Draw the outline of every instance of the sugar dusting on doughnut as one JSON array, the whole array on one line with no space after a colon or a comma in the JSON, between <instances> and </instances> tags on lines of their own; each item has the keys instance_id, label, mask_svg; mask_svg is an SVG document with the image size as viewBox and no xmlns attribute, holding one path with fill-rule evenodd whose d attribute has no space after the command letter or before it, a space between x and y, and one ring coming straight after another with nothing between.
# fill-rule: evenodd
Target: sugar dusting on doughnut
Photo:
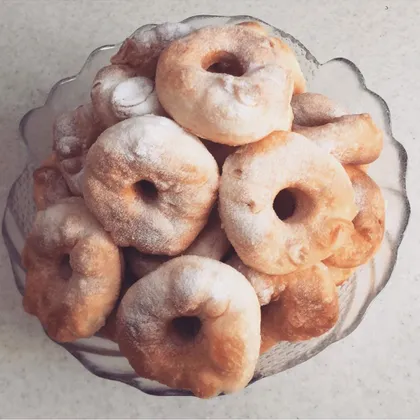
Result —
<instances>
[{"instance_id":1,"label":"sugar dusting on doughnut","mask_svg":"<svg viewBox=\"0 0 420 420\"><path fill-rule=\"evenodd\" d=\"M214 208L210 215L206 225L194 241L183 253L183 255L192 255L210 258L217 260L222 260L230 250L231 246L221 225L221 222L216 208ZM129 265L133 273L140 279L144 276L155 270L161 265L169 260L171 257L160 255L150 255L141 253L133 248L128 248L125 253Z\"/></svg>"},{"instance_id":2,"label":"sugar dusting on doughnut","mask_svg":"<svg viewBox=\"0 0 420 420\"><path fill-rule=\"evenodd\" d=\"M33 228L26 241L22 259L27 272L23 304L26 311L37 316L50 337L61 342L67 342L91 336L102 326L115 305L121 285L121 262L119 250L112 242L110 237L88 211L80 197L73 197L61 201L37 213Z\"/></svg>"},{"instance_id":3,"label":"sugar dusting on doughnut","mask_svg":"<svg viewBox=\"0 0 420 420\"><path fill-rule=\"evenodd\" d=\"M253 289L246 279L237 271L223 263L206 258L193 256L182 256L165 263L154 272L136 282L128 291L122 300L117 316L118 343L121 351L139 375L179 389L187 389L203 399L221 394L234 392L244 387L252 378L258 357L260 345L260 311L258 301Z\"/></svg>"},{"instance_id":4,"label":"sugar dusting on doughnut","mask_svg":"<svg viewBox=\"0 0 420 420\"><path fill-rule=\"evenodd\" d=\"M43 210L62 199L69 197L72 195L63 176L60 171L58 165L55 154L54 153L42 163L40 167L33 172L34 190L34 200L37 210Z\"/></svg>"},{"instance_id":5,"label":"sugar dusting on doughnut","mask_svg":"<svg viewBox=\"0 0 420 420\"><path fill-rule=\"evenodd\" d=\"M111 100L112 108L116 117L122 120L124 119L148 114L163 115L164 111L159 102L155 89L154 82L150 79L143 77L132 77L116 86L112 94Z\"/></svg>"},{"instance_id":6,"label":"sugar dusting on doughnut","mask_svg":"<svg viewBox=\"0 0 420 420\"><path fill-rule=\"evenodd\" d=\"M324 95L318 93L306 92L307 93L298 94L293 96L291 103L294 115L294 119L293 124L296 125L308 127L318 126L326 124L330 122L334 119L348 114L348 111L341 105Z\"/></svg>"},{"instance_id":7,"label":"sugar dusting on doughnut","mask_svg":"<svg viewBox=\"0 0 420 420\"><path fill-rule=\"evenodd\" d=\"M156 26L150 29L142 30L137 32L131 37L126 39L117 53L111 59L111 64L126 64L136 69L139 75L154 78L156 70L157 62L161 52L173 41L187 35L192 32L193 28L189 24L181 23L174 23L168 22Z\"/></svg>"},{"instance_id":8,"label":"sugar dusting on doughnut","mask_svg":"<svg viewBox=\"0 0 420 420\"><path fill-rule=\"evenodd\" d=\"M291 73L294 83L294 95L305 92L306 88L306 82L298 61L293 51L284 41L277 37L269 37L270 41L275 45L278 52L279 60L282 66ZM269 31L261 24L255 21L247 21L238 24L238 25L247 29L255 31L262 35L269 36Z\"/></svg>"},{"instance_id":9,"label":"sugar dusting on doughnut","mask_svg":"<svg viewBox=\"0 0 420 420\"><path fill-rule=\"evenodd\" d=\"M369 114L363 114L347 115L342 107L323 95L310 93L295 96L292 100L292 105L295 116L293 124L293 131L302 134L339 160L342 164L351 165L364 165L374 162L380 155L383 145L383 133L376 125Z\"/></svg>"},{"instance_id":10,"label":"sugar dusting on doughnut","mask_svg":"<svg viewBox=\"0 0 420 420\"><path fill-rule=\"evenodd\" d=\"M83 195L81 182L83 175L83 170L86 154L89 149L103 130L103 127L94 111L91 103L80 106L73 110L62 114L57 117L54 123L53 132L53 147L61 172L67 183L69 188L74 195L79 196Z\"/></svg>"},{"instance_id":11,"label":"sugar dusting on doughnut","mask_svg":"<svg viewBox=\"0 0 420 420\"><path fill-rule=\"evenodd\" d=\"M116 243L121 246L134 246L141 252L155 254L176 255L188 248L204 226L216 198L219 179L217 164L214 159L199 140L186 132L174 122L164 117L150 115L130 118L111 127L103 133L88 154L84 186L86 204L111 234Z\"/></svg>"},{"instance_id":12,"label":"sugar dusting on doughnut","mask_svg":"<svg viewBox=\"0 0 420 420\"><path fill-rule=\"evenodd\" d=\"M256 270L269 274L285 274L312 264L326 258L345 241L354 230L352 220L357 212L353 188L347 174L340 163L304 137L295 133L275 132L259 142L247 145L228 157L224 164L219 192L219 211L228 238L243 262ZM289 189L296 203L296 208L287 220L281 220L276 213L277 207L283 205L275 200L278 192Z\"/></svg>"},{"instance_id":13,"label":"sugar dusting on doughnut","mask_svg":"<svg viewBox=\"0 0 420 420\"><path fill-rule=\"evenodd\" d=\"M91 92L91 100L96 113L105 127L109 127L115 124L121 120L115 113L112 102L114 90L122 83L136 76L136 71L131 67L124 65L111 65L103 68L98 72L93 82Z\"/></svg>"},{"instance_id":14,"label":"sugar dusting on doughnut","mask_svg":"<svg viewBox=\"0 0 420 420\"><path fill-rule=\"evenodd\" d=\"M290 102L293 91L293 80L290 72L282 67L276 46L265 36L241 26L234 25L221 28L215 27L206 27L171 43L163 52L159 60L156 76L156 86L160 102L164 108L178 123L198 136L220 144L239 145L257 141L275 130L289 130L293 118Z\"/></svg>"}]
</instances>

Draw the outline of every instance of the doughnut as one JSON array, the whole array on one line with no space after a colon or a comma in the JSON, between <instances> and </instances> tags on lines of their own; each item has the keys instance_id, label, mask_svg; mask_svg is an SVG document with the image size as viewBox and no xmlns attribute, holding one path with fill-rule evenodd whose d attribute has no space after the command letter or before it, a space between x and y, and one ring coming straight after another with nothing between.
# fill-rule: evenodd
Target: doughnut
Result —
<instances>
[{"instance_id":1,"label":"doughnut","mask_svg":"<svg viewBox=\"0 0 420 420\"><path fill-rule=\"evenodd\" d=\"M359 266L365 263L372 258L379 248L383 239L385 227L385 206L383 197L380 189L376 183L364 172L354 167L346 166L346 170L352 183L356 198L356 204L359 210L353 221L354 229L353 233L342 246L335 250L333 254L325 260L328 265L344 268L351 268Z\"/></svg>"},{"instance_id":2,"label":"doughnut","mask_svg":"<svg viewBox=\"0 0 420 420\"><path fill-rule=\"evenodd\" d=\"M280 341L297 342L320 336L329 330L336 324L339 314L338 293L335 285L330 276L328 268L322 262L308 268L285 275L283 279L286 284L285 290L280 295L278 299L261 308L261 354Z\"/></svg>"},{"instance_id":3,"label":"doughnut","mask_svg":"<svg viewBox=\"0 0 420 420\"><path fill-rule=\"evenodd\" d=\"M278 54L281 58L280 63L282 67L290 72L293 79L294 84L294 88L293 92L296 96L296 94L300 94L306 91L306 81L302 72L299 64L295 55L293 51L285 42L280 39L276 37L270 37L270 42L274 43L274 44L278 50Z\"/></svg>"},{"instance_id":4,"label":"doughnut","mask_svg":"<svg viewBox=\"0 0 420 420\"><path fill-rule=\"evenodd\" d=\"M109 127L124 119L147 114L161 114L164 112L158 100L153 80L143 77L137 76L135 69L126 65L110 65L101 69L96 76L94 80L91 92L91 99L96 112L105 127Z\"/></svg>"},{"instance_id":5,"label":"doughnut","mask_svg":"<svg viewBox=\"0 0 420 420\"><path fill-rule=\"evenodd\" d=\"M219 143L235 146L257 141L275 130L289 130L293 119L290 103L293 91L293 80L290 72L282 67L282 55L276 45L267 37L257 32L238 25L222 27L206 27L173 42L165 49L159 58L156 75L156 86L158 97L163 107L169 115L182 126L197 136Z\"/></svg>"},{"instance_id":6,"label":"doughnut","mask_svg":"<svg viewBox=\"0 0 420 420\"><path fill-rule=\"evenodd\" d=\"M72 197L61 201L37 213L32 230L26 241L22 256L23 264L27 271L23 306L28 313L37 316L50 337L59 342L70 342L78 339L92 336L105 322L106 317L110 314L118 297L121 283L121 260L119 251L108 235L86 208L81 197Z\"/></svg>"},{"instance_id":7,"label":"doughnut","mask_svg":"<svg viewBox=\"0 0 420 420\"><path fill-rule=\"evenodd\" d=\"M369 114L342 115L344 111L323 95L307 93L293 97L292 104L295 119L293 125L293 131L303 135L331 154L343 164L352 165L362 165L371 163L379 157L383 146L383 133L375 124Z\"/></svg>"},{"instance_id":8,"label":"doughnut","mask_svg":"<svg viewBox=\"0 0 420 420\"><path fill-rule=\"evenodd\" d=\"M91 103L82 105L71 111L64 113L57 117L53 129L53 135L54 143L53 147L61 173L66 181L69 188L73 195L79 196L83 195L81 181L83 177L83 169L86 155L88 150L103 130L103 128L94 111Z\"/></svg>"},{"instance_id":9,"label":"doughnut","mask_svg":"<svg viewBox=\"0 0 420 420\"><path fill-rule=\"evenodd\" d=\"M105 127L109 127L120 121L120 120L115 114L112 104L113 94L117 86L136 76L136 70L126 65L109 65L99 70L93 82L91 92L91 100L96 113Z\"/></svg>"},{"instance_id":10,"label":"doughnut","mask_svg":"<svg viewBox=\"0 0 420 420\"><path fill-rule=\"evenodd\" d=\"M188 248L206 224L210 212L216 200L219 178L217 163L199 140L186 132L174 122L167 118L152 115L148 115L125 120L107 129L98 139L88 153L85 167L84 188L84 196L86 204L104 227L111 235L116 244L123 247L132 246L144 253L175 256Z\"/></svg>"},{"instance_id":11,"label":"doughnut","mask_svg":"<svg viewBox=\"0 0 420 420\"><path fill-rule=\"evenodd\" d=\"M112 108L116 117L120 120L148 114L163 115L164 111L160 104L156 94L154 82L150 79L138 76L130 78L116 86L112 94L111 100Z\"/></svg>"},{"instance_id":12,"label":"doughnut","mask_svg":"<svg viewBox=\"0 0 420 420\"><path fill-rule=\"evenodd\" d=\"M152 28L134 33L131 37L126 39L116 54L111 59L111 64L121 64L128 65L136 69L138 74L149 78L154 78L155 76L158 59L162 51L173 41L189 34L193 29L189 24L183 23L167 23L153 26Z\"/></svg>"},{"instance_id":13,"label":"doughnut","mask_svg":"<svg viewBox=\"0 0 420 420\"><path fill-rule=\"evenodd\" d=\"M298 126L312 127L321 126L327 124L333 120L348 114L348 111L342 106L326 96L318 93L307 92L300 94L294 95L291 101L294 116L293 125Z\"/></svg>"},{"instance_id":14,"label":"doughnut","mask_svg":"<svg viewBox=\"0 0 420 420\"><path fill-rule=\"evenodd\" d=\"M63 176L62 175L58 167L55 154L54 153L42 163L40 167L36 169L33 174L34 201L37 210L43 210L60 200L71 196L72 195Z\"/></svg>"},{"instance_id":15,"label":"doughnut","mask_svg":"<svg viewBox=\"0 0 420 420\"><path fill-rule=\"evenodd\" d=\"M219 213L227 236L241 260L250 267L267 274L287 274L299 268L307 267L328 257L344 242L354 229L352 221L357 212L354 192L349 178L341 164L305 137L295 133L281 132L274 132L259 142L244 146L227 158L223 167L219 192Z\"/></svg>"},{"instance_id":16,"label":"doughnut","mask_svg":"<svg viewBox=\"0 0 420 420\"><path fill-rule=\"evenodd\" d=\"M350 279L355 270L354 268L341 268L328 265L328 262L324 261L324 263L327 267L329 271L330 275L336 286L340 286Z\"/></svg>"},{"instance_id":17,"label":"doughnut","mask_svg":"<svg viewBox=\"0 0 420 420\"><path fill-rule=\"evenodd\" d=\"M210 215L209 219L206 225L191 245L183 253L183 255L194 255L213 259L220 260L227 254L231 246L221 226L221 221L215 208ZM134 248L127 248L126 253L126 258L132 272L136 275L138 279L148 274L170 259L170 257L161 255L149 255L140 253Z\"/></svg>"},{"instance_id":18,"label":"doughnut","mask_svg":"<svg viewBox=\"0 0 420 420\"><path fill-rule=\"evenodd\" d=\"M123 298L117 314L117 334L120 351L129 361L136 373L143 377L157 381L174 388L191 390L197 397L208 398L219 394L233 392L245 387L253 376L260 349L260 309L257 297L251 285L240 273L223 263L206 258L194 256L181 256L168 261L153 272L136 282L127 292Z\"/></svg>"},{"instance_id":19,"label":"doughnut","mask_svg":"<svg viewBox=\"0 0 420 420\"><path fill-rule=\"evenodd\" d=\"M270 37L269 39L274 43L279 50L282 59L281 63L282 67L290 71L294 81L294 94L296 95L306 91L306 81L304 77L299 64L294 53L287 44L280 39L276 37ZM237 24L240 26L246 27L248 29L256 31L263 35L268 36L269 34L266 29L259 23L255 21L248 21Z\"/></svg>"},{"instance_id":20,"label":"doughnut","mask_svg":"<svg viewBox=\"0 0 420 420\"><path fill-rule=\"evenodd\" d=\"M252 268L245 265L235 253L234 255L227 260L226 264L234 268L246 277L253 287L256 293L261 306L268 304L273 300L277 300L285 288L285 284L282 280L282 276L270 275L256 271Z\"/></svg>"}]
</instances>

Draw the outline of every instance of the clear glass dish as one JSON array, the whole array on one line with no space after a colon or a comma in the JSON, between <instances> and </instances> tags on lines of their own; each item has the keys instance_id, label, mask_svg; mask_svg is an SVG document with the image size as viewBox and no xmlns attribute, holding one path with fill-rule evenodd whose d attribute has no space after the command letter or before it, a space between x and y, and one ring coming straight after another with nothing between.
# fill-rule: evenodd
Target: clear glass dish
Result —
<instances>
[{"instance_id":1,"label":"clear glass dish","mask_svg":"<svg viewBox=\"0 0 420 420\"><path fill-rule=\"evenodd\" d=\"M345 337L359 325L369 305L390 279L397 257L398 249L408 222L410 211L405 185L407 158L405 148L392 136L389 108L381 97L367 88L362 74L352 62L343 58L336 58L322 64L294 37L255 18L248 16L225 17L221 16L195 16L184 20L196 28L212 25L235 24L243 21L254 20L261 22L268 30L285 41L295 52L308 82L308 90L325 94L341 102L353 113L369 112L385 134L384 150L381 156L369 169L369 173L381 187L386 201L386 232L383 244L375 259L359 269L347 283L340 288L340 317L336 326L323 336L297 344L282 342L261 357L251 383L263 378L286 370L311 358L331 344ZM20 126L21 133L28 150L29 158L27 166L11 188L3 220L2 231L9 255L17 287L22 294L26 276L21 264L20 254L25 238L31 227L35 212L32 196L32 171L50 154L52 143L52 124L57 115L89 100L91 83L98 70L109 62L110 57L119 49L119 44L100 47L91 53L81 71L75 76L61 80L52 89L44 105L27 113L22 120ZM103 378L120 381L135 387L146 393L156 395L191 395L188 391L172 389L153 381L138 377L120 353L116 344L106 339L97 336L61 345L80 361L90 372ZM146 25L136 31L143 31L155 25Z\"/></svg>"}]
</instances>

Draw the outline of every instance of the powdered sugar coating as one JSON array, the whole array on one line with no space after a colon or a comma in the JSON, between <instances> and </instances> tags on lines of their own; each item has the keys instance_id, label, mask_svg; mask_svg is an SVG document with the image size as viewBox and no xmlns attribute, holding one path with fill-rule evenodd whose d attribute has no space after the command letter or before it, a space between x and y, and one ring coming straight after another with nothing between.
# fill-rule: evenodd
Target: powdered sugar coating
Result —
<instances>
[{"instance_id":1,"label":"powdered sugar coating","mask_svg":"<svg viewBox=\"0 0 420 420\"><path fill-rule=\"evenodd\" d=\"M381 153L383 145L383 133L375 124L369 114L363 114L349 115L344 108L324 95L312 93L305 93L293 97L292 105L295 116L293 123L293 131L302 134L339 160L342 164L351 165L364 165L375 161Z\"/></svg>"},{"instance_id":2,"label":"powdered sugar coating","mask_svg":"<svg viewBox=\"0 0 420 420\"><path fill-rule=\"evenodd\" d=\"M140 116L148 114L163 115L164 111L159 102L153 80L140 76L130 78L116 86L111 97L111 104L115 116L121 120L136 116Z\"/></svg>"},{"instance_id":3,"label":"powdered sugar coating","mask_svg":"<svg viewBox=\"0 0 420 420\"><path fill-rule=\"evenodd\" d=\"M219 210L223 225L229 239L240 258L245 264L259 271L269 274L286 274L300 268L314 264L329 256L353 231L352 220L357 212L353 188L347 174L341 164L299 133L275 132L259 142L242 147L225 161L219 193ZM282 189L292 189L296 202L296 209L292 216L283 221L278 218L273 208L274 199Z\"/></svg>"},{"instance_id":4,"label":"powdered sugar coating","mask_svg":"<svg viewBox=\"0 0 420 420\"><path fill-rule=\"evenodd\" d=\"M27 239L23 253L23 261L27 274L23 304L26 311L36 316L53 339L63 342L72 341L82 337L90 337L104 324L117 299L121 283L121 262L119 250L86 207L80 197L73 197L61 201L37 213L33 228ZM63 264L63 259L67 255L70 262Z\"/></svg>"},{"instance_id":5,"label":"powdered sugar coating","mask_svg":"<svg viewBox=\"0 0 420 420\"><path fill-rule=\"evenodd\" d=\"M290 103L293 91L293 80L289 71L282 67L278 49L267 37L240 25L222 27L206 27L172 43L164 51L159 59L156 77L156 86L159 99L165 110L181 125L196 135L218 143L237 145L255 142L275 130L289 130L293 119ZM207 71L213 64L221 62L223 65L224 60L233 61L243 74L242 76Z\"/></svg>"},{"instance_id":6,"label":"powdered sugar coating","mask_svg":"<svg viewBox=\"0 0 420 420\"><path fill-rule=\"evenodd\" d=\"M206 258L193 256L182 256L165 263L152 273L142 278L129 289L122 300L117 316L118 343L122 352L139 375L155 380L175 388L188 389L200 397L212 397L222 392L229 393L245 387L253 375L260 348L260 311L258 301L253 288L241 274L232 268L220 262ZM194 335L184 335L182 331L174 327L173 320L182 317L195 317L199 319L199 328Z\"/></svg>"},{"instance_id":7,"label":"powdered sugar coating","mask_svg":"<svg viewBox=\"0 0 420 420\"><path fill-rule=\"evenodd\" d=\"M294 95L291 102L294 116L293 124L295 125L309 127L318 126L326 124L334 119L348 114L348 111L341 105L324 95L317 93L307 92L300 94Z\"/></svg>"},{"instance_id":8,"label":"powdered sugar coating","mask_svg":"<svg viewBox=\"0 0 420 420\"><path fill-rule=\"evenodd\" d=\"M103 68L98 72L93 82L91 93L91 98L95 111L105 128L112 126L121 120L121 118L115 114L112 103L113 94L118 85L136 76L136 71L131 67L124 65L111 65Z\"/></svg>"},{"instance_id":9,"label":"powdered sugar coating","mask_svg":"<svg viewBox=\"0 0 420 420\"><path fill-rule=\"evenodd\" d=\"M34 186L34 199L37 210L43 210L62 199L69 197L72 195L67 185L67 183L60 171L54 152L49 158L42 163L40 167L35 170L33 174Z\"/></svg>"},{"instance_id":10,"label":"powdered sugar coating","mask_svg":"<svg viewBox=\"0 0 420 420\"><path fill-rule=\"evenodd\" d=\"M181 23L174 23L168 22L156 26L150 29L143 31L136 32L132 37L126 39L117 53L111 59L111 63L116 64L126 64L136 69L139 75L154 78L158 59L162 51L173 41L187 35L194 30L189 24Z\"/></svg>"},{"instance_id":11,"label":"powdered sugar coating","mask_svg":"<svg viewBox=\"0 0 420 420\"><path fill-rule=\"evenodd\" d=\"M192 255L210 258L217 260L221 260L228 252L231 246L221 225L220 219L218 215L217 208L214 208L204 228L199 234L192 244L183 252L183 255ZM150 255L139 253L136 249L129 248L126 254L126 258L132 272L140 279L144 276L155 270L162 264L171 258L167 256L157 255Z\"/></svg>"},{"instance_id":12,"label":"powdered sugar coating","mask_svg":"<svg viewBox=\"0 0 420 420\"><path fill-rule=\"evenodd\" d=\"M302 72L298 61L292 49L284 42L280 39L276 37L270 37L270 42L275 45L278 50L278 54L281 58L280 62L282 67L290 72L293 79L294 85L294 95L299 94L306 91L306 81ZM269 36L268 31L259 23L255 21L248 21L237 24L250 30L256 31L261 34L265 36Z\"/></svg>"},{"instance_id":13,"label":"powdered sugar coating","mask_svg":"<svg viewBox=\"0 0 420 420\"><path fill-rule=\"evenodd\" d=\"M84 182L86 203L119 246L134 246L142 253L176 255L185 250L193 241L204 226L216 199L219 178L217 165L214 159L199 140L186 132L174 122L164 117L149 115L127 119L109 128L100 137L88 154ZM153 191L152 197L143 189L144 181Z\"/></svg>"},{"instance_id":14,"label":"powdered sugar coating","mask_svg":"<svg viewBox=\"0 0 420 420\"><path fill-rule=\"evenodd\" d=\"M308 138L339 160L342 164L353 165L364 165L374 162L379 156L382 150L383 144L383 133L375 124L369 114L360 114L356 115L347 115L337 118L330 122L324 125L315 127L306 127L294 126L293 131L301 134Z\"/></svg>"},{"instance_id":15,"label":"powdered sugar coating","mask_svg":"<svg viewBox=\"0 0 420 420\"><path fill-rule=\"evenodd\" d=\"M92 104L88 104L82 105L71 111L61 114L55 121L53 129L53 149L55 153L60 170L67 183L69 188L74 195L79 196L83 195L81 181L83 177L83 169L87 152L102 131L103 127L94 111Z\"/></svg>"}]
</instances>

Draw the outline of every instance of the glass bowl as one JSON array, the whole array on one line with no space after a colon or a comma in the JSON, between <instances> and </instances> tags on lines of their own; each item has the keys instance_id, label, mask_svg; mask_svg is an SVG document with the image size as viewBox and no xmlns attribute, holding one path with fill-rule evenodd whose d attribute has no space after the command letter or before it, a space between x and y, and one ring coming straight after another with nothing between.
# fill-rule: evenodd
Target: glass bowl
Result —
<instances>
[{"instance_id":1,"label":"glass bowl","mask_svg":"<svg viewBox=\"0 0 420 420\"><path fill-rule=\"evenodd\" d=\"M367 88L361 73L353 63L343 58L336 58L322 64L294 37L255 18L248 16L225 17L221 16L195 16L184 20L197 29L205 26L232 24L251 20L258 21L272 33L285 41L295 52L308 82L308 90L325 94L342 103L353 113L369 112L384 133L384 148L380 158L369 167L369 173L381 187L386 203L386 232L382 247L373 260L357 270L353 277L339 289L340 303L340 317L335 327L323 336L301 343L282 342L261 356L251 383L263 378L286 370L311 358L331 344L345 337L359 325L369 305L389 280L397 258L397 252L407 225L410 212L405 183L407 163L407 155L402 145L392 137L389 108L381 97ZM52 124L57 115L89 100L92 81L98 70L109 62L110 57L119 49L120 44L100 47L92 52L80 72L75 76L61 80L53 87L44 105L27 113L21 121L20 128L29 156L27 166L11 188L3 220L2 229L17 287L23 294L25 279L25 272L21 264L20 254L26 237L31 227L35 212L32 196L32 171L50 154L52 143ZM74 356L93 374L105 378L120 381L135 387L146 393L156 395L192 395L188 391L169 388L157 382L138 377L112 341L96 336L72 343L60 344ZM155 25L145 25L135 32L139 32L149 29Z\"/></svg>"}]
</instances>

